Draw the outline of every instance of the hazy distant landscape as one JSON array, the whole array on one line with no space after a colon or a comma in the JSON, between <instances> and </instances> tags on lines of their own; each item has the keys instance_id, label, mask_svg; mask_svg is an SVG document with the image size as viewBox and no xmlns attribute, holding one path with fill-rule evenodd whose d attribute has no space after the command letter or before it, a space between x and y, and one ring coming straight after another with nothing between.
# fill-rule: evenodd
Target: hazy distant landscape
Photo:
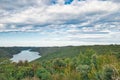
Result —
<instances>
[{"instance_id":1,"label":"hazy distant landscape","mask_svg":"<svg viewBox=\"0 0 120 80\"><path fill-rule=\"evenodd\" d=\"M120 45L95 45L93 46L76 46L56 47L1 47L0 50L1 57L0 60L0 79L5 80L62 80L87 80L109 80L120 79L120 61L119 63L120 57ZM9 55L12 50L13 52L13 49L15 53L10 56ZM12 57L13 62L10 60ZM15 58L13 57L18 56ZM9 52L7 52L8 49ZM26 60L27 58L28 60L28 61ZM20 49L20 53L19 51ZM39 53L39 57L38 55Z\"/></svg>"},{"instance_id":2,"label":"hazy distant landscape","mask_svg":"<svg viewBox=\"0 0 120 80\"><path fill-rule=\"evenodd\" d=\"M0 80L120 80L120 0L0 0Z\"/></svg>"}]
</instances>

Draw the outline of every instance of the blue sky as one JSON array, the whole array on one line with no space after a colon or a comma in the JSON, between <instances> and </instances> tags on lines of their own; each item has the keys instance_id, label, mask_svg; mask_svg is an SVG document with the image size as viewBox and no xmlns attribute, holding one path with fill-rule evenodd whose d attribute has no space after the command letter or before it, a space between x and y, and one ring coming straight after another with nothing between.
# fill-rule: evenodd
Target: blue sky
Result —
<instances>
[{"instance_id":1,"label":"blue sky","mask_svg":"<svg viewBox=\"0 0 120 80\"><path fill-rule=\"evenodd\" d=\"M120 5L120 0L14 0L0 0L0 46L57 46L78 45L85 45L104 44L120 44Z\"/></svg>"}]
</instances>

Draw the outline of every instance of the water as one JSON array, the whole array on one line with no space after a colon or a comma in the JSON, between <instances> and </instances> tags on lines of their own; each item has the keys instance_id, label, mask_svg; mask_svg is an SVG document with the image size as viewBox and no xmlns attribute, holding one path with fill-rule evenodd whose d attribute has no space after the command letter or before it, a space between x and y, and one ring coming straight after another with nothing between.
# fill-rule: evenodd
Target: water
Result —
<instances>
[{"instance_id":1,"label":"water","mask_svg":"<svg viewBox=\"0 0 120 80\"><path fill-rule=\"evenodd\" d=\"M10 59L12 62L16 62L23 61L27 60L29 62L33 61L41 57L38 52L34 52L29 50L24 50L19 53L12 56L14 57Z\"/></svg>"}]
</instances>

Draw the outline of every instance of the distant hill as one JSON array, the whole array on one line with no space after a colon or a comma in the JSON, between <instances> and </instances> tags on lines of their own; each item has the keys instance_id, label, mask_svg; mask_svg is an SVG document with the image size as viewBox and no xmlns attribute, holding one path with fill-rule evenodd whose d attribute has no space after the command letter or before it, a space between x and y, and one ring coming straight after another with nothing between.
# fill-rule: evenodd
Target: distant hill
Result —
<instances>
[{"instance_id":1,"label":"distant hill","mask_svg":"<svg viewBox=\"0 0 120 80\"><path fill-rule=\"evenodd\" d=\"M30 49L27 47L0 47L0 58L11 58L13 55L18 53L22 51L20 50Z\"/></svg>"},{"instance_id":2,"label":"distant hill","mask_svg":"<svg viewBox=\"0 0 120 80\"><path fill-rule=\"evenodd\" d=\"M0 48L0 80L120 80L120 45L96 45L92 46L75 46L57 47L3 47ZM13 54L17 54L18 53L22 50L26 50L24 49L32 49L30 50L39 52L42 57L34 61L29 63L28 61L20 61L17 63L13 62L13 63L8 59L4 57L6 57L10 58Z\"/></svg>"},{"instance_id":3,"label":"distant hill","mask_svg":"<svg viewBox=\"0 0 120 80\"><path fill-rule=\"evenodd\" d=\"M18 53L23 50L30 49L33 51L39 52L42 57L37 60L38 61L42 61L51 59L56 58L61 58L72 57L76 56L80 53L84 53L87 49L92 49L98 54L105 54L111 52L113 54L118 53L116 52L120 52L120 45L94 45L92 46L74 46L58 47L0 47L0 58L11 58L13 55Z\"/></svg>"},{"instance_id":4,"label":"distant hill","mask_svg":"<svg viewBox=\"0 0 120 80\"><path fill-rule=\"evenodd\" d=\"M101 54L111 54L109 53L113 54L120 53L120 45L96 45L92 46L73 46L59 47L55 47L41 48L35 48L32 50L40 52L42 57L35 61L41 61L48 60L56 58L71 58L76 56L80 54L81 53L86 53L86 50L91 49L95 51L98 55Z\"/></svg>"}]
</instances>

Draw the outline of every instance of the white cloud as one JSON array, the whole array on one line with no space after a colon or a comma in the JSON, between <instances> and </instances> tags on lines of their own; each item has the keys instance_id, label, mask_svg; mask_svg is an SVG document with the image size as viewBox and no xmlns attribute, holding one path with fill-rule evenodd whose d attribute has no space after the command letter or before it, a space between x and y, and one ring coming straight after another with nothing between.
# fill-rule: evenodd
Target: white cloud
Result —
<instances>
[{"instance_id":1,"label":"white cloud","mask_svg":"<svg viewBox=\"0 0 120 80\"><path fill-rule=\"evenodd\" d=\"M94 38L92 39L97 38L104 38L108 36L109 35L101 34L80 34L78 35L73 35L75 36L71 35L73 36L67 36L70 37L71 39L75 39L78 38L76 39L86 38L84 39L90 38Z\"/></svg>"},{"instance_id":2,"label":"white cloud","mask_svg":"<svg viewBox=\"0 0 120 80\"><path fill-rule=\"evenodd\" d=\"M0 1L0 32L34 32L34 33L38 32L46 37L47 38L42 38L39 40L45 42L43 41L51 40L51 42L53 41L54 46L55 45L74 44L85 44L88 42L93 43L100 43L104 42L108 43L111 42L115 42L119 43L119 39L120 41L118 34L120 31L120 19L119 15L120 11L120 6L119 0L108 0L104 1L100 0L86 0L81 1L75 0L70 4L65 5L65 0L55 0L56 4L51 3L51 0L17 0L14 3L9 0L7 1L9 2ZM36 43L32 42L30 43L37 45ZM49 42L48 41L49 45L52 45L52 43ZM28 45L29 41L28 44L26 41L26 45ZM114 38L115 36L116 40L112 38ZM10 43L11 45L14 43ZM24 45L22 44L20 43L20 45ZM66 41L64 42L61 41Z\"/></svg>"},{"instance_id":3,"label":"white cloud","mask_svg":"<svg viewBox=\"0 0 120 80\"><path fill-rule=\"evenodd\" d=\"M4 29L5 28L5 24L0 24L0 29Z\"/></svg>"},{"instance_id":4,"label":"white cloud","mask_svg":"<svg viewBox=\"0 0 120 80\"><path fill-rule=\"evenodd\" d=\"M36 23L43 24L55 24L55 20L59 25L59 23L61 24L68 20L80 18L80 16L85 15L87 14L85 13L101 12L105 13L104 12L108 13L118 11L119 9L119 5L115 3L113 3L109 1L87 1L85 2L78 2L79 4L76 3L76 5L70 4L72 5L59 5L43 6L30 7L26 9L25 9L20 12L14 13L15 14L10 14L4 17L2 17L1 21L0 19L0 23L23 23L32 24ZM41 1L39 3L43 2L42 4L45 2ZM61 2L61 1L62 0L58 1ZM98 6L99 5L101 6Z\"/></svg>"},{"instance_id":5,"label":"white cloud","mask_svg":"<svg viewBox=\"0 0 120 80\"><path fill-rule=\"evenodd\" d=\"M59 5L64 5L64 2L66 1L62 0L56 0Z\"/></svg>"},{"instance_id":6,"label":"white cloud","mask_svg":"<svg viewBox=\"0 0 120 80\"><path fill-rule=\"evenodd\" d=\"M11 25L10 28L14 29L17 28L15 25Z\"/></svg>"}]
</instances>

